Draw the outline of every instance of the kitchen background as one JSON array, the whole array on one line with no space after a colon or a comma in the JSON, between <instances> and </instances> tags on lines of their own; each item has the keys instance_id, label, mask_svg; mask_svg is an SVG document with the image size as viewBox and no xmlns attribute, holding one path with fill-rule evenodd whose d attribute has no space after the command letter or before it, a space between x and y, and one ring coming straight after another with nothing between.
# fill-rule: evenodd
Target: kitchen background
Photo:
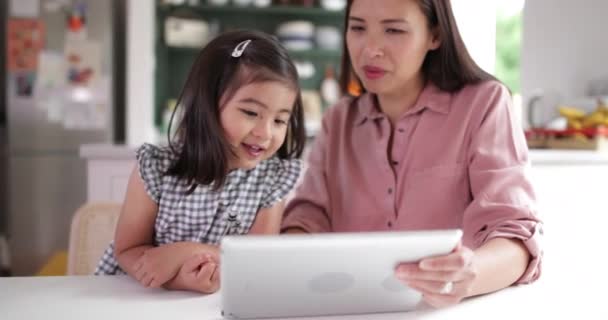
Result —
<instances>
[{"instance_id":1,"label":"kitchen background","mask_svg":"<svg viewBox=\"0 0 608 320\"><path fill-rule=\"evenodd\" d=\"M0 269L15 275L37 274L59 252L67 251L70 222L75 211L87 201L100 200L121 201L133 158L132 149L143 142L164 143L166 123L187 70L199 48L220 32L237 28L257 28L276 35L290 51L297 64L304 92L309 133L312 140L323 110L335 100L339 61L344 0L106 0L10 0L1 3L1 49L6 61L2 66L0 120ZM495 74L509 86L514 95L514 104L532 145L546 149L531 150L534 177L543 211L551 214L546 219L550 230L573 228L578 223L565 220L575 211L580 222L600 221L602 190L598 181L608 180L608 158L601 144L604 138L594 132L571 130L579 122L595 129L601 122L603 113L592 116L608 95L608 66L605 62L606 42L602 41L604 12L608 12L608 2L601 0L570 1L566 0L498 0L488 1L452 0L459 28L475 60L485 69ZM547 150L548 141L570 142L560 150ZM568 243L554 236L551 246L568 249ZM594 240L598 233L588 232L580 235ZM536 130L548 126L554 131ZM600 222L585 229L599 228ZM587 151L572 151L583 146Z\"/></svg>"}]
</instances>

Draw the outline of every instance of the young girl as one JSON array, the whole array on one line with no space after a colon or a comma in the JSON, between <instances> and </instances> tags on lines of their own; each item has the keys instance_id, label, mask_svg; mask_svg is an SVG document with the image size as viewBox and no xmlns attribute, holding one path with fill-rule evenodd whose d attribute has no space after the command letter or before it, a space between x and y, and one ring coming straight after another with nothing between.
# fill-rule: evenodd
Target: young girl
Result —
<instances>
[{"instance_id":1,"label":"young girl","mask_svg":"<svg viewBox=\"0 0 608 320\"><path fill-rule=\"evenodd\" d=\"M181 117L175 135L169 135L169 148L145 144L137 150L137 164L131 175L126 196L113 241L103 255L95 274L129 274L145 286L189 290L208 293L217 290L219 284L218 245L223 236L230 234L265 233L278 233L283 209L282 199L291 191L300 173L300 157L305 141L302 105L296 69L288 57L286 50L274 39L260 32L239 31L222 34L212 41L203 49L193 66L178 101Z\"/></svg>"}]
</instances>

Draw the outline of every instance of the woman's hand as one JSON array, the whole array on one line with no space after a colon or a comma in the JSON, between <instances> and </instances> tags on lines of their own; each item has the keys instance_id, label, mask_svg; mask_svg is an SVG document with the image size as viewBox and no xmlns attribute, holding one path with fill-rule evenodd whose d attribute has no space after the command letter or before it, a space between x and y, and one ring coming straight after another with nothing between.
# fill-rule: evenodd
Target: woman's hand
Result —
<instances>
[{"instance_id":1,"label":"woman's hand","mask_svg":"<svg viewBox=\"0 0 608 320\"><path fill-rule=\"evenodd\" d=\"M395 271L395 276L408 286L423 293L423 299L430 305L436 307L441 307L456 304L470 295L473 284L477 276L477 270L474 262L475 254L473 251L459 244L457 248L451 253L447 255L424 259L417 264L409 263L400 264Z\"/></svg>"},{"instance_id":2,"label":"woman's hand","mask_svg":"<svg viewBox=\"0 0 608 320\"><path fill-rule=\"evenodd\" d=\"M198 254L190 257L183 265L176 276L167 285L168 289L189 290L209 294L215 292L219 289L220 272L218 260L218 257L211 254Z\"/></svg>"}]
</instances>

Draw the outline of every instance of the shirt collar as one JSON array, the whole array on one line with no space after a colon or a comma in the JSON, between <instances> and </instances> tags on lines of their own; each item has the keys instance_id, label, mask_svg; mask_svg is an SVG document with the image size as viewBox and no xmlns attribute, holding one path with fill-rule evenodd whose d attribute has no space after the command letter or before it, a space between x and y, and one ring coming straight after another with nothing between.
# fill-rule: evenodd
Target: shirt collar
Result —
<instances>
[{"instance_id":1,"label":"shirt collar","mask_svg":"<svg viewBox=\"0 0 608 320\"><path fill-rule=\"evenodd\" d=\"M451 93L442 90L433 84L429 82L423 89L414 106L403 115L403 117L420 112L425 109L442 114L449 114L451 107ZM362 124L368 120L375 120L386 117L380 110L377 102L376 95L366 92L359 97L357 107L359 111L356 123L358 125Z\"/></svg>"}]
</instances>

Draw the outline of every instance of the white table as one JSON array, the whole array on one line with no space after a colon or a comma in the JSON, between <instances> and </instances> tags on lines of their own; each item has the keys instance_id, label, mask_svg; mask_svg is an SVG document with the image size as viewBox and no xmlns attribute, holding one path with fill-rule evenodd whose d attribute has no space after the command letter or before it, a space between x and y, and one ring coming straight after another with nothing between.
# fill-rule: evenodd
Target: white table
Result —
<instances>
[{"instance_id":1,"label":"white table","mask_svg":"<svg viewBox=\"0 0 608 320\"><path fill-rule=\"evenodd\" d=\"M112 320L119 319L165 320L174 319L221 319L219 294L203 295L186 292L166 291L162 289L146 289L128 277L38 277L0 278L0 319L6 320L19 319L92 319ZM608 319L608 308L604 307L606 296L600 297L589 292L576 292L572 290L574 283L553 283L547 278L532 285L514 287L495 293L467 300L458 305L442 309L425 308L413 312L403 313L307 318L302 319L396 320L413 319L550 319L558 316L568 319Z\"/></svg>"}]
</instances>

